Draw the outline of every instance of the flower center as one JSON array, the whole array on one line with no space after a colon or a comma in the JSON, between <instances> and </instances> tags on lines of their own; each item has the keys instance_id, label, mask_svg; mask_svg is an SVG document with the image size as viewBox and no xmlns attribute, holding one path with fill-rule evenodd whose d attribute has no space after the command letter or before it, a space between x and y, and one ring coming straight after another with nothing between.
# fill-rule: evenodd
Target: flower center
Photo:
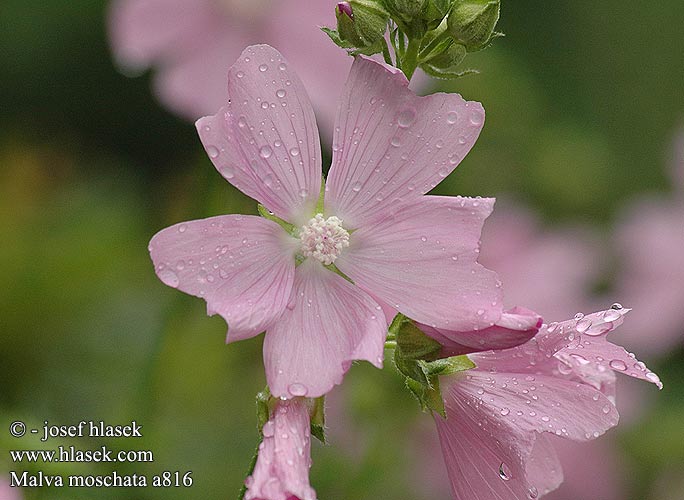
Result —
<instances>
[{"instance_id":1,"label":"flower center","mask_svg":"<svg viewBox=\"0 0 684 500\"><path fill-rule=\"evenodd\" d=\"M319 213L301 228L300 234L301 248L301 252L304 257L313 257L325 265L329 265L333 263L341 253L343 249L349 246L349 232L342 227L342 220L335 216L332 216L326 219Z\"/></svg>"}]
</instances>

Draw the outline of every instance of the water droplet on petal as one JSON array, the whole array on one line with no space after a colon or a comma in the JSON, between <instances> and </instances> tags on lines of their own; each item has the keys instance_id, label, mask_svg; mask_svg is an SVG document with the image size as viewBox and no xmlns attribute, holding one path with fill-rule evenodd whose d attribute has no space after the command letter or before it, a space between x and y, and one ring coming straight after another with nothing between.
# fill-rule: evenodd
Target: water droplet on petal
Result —
<instances>
[{"instance_id":1,"label":"water droplet on petal","mask_svg":"<svg viewBox=\"0 0 684 500\"><path fill-rule=\"evenodd\" d=\"M283 98L286 96L286 92L284 89L280 89L276 91L276 96L279 98Z\"/></svg>"},{"instance_id":2,"label":"water droplet on petal","mask_svg":"<svg viewBox=\"0 0 684 500\"><path fill-rule=\"evenodd\" d=\"M580 312L578 312L574 317L575 320L578 321L582 320L584 318L584 314Z\"/></svg>"},{"instance_id":3,"label":"water droplet on petal","mask_svg":"<svg viewBox=\"0 0 684 500\"><path fill-rule=\"evenodd\" d=\"M534 499L538 498L538 489L535 487L533 486L529 488L528 492L528 496L530 499Z\"/></svg>"},{"instance_id":4,"label":"water droplet on petal","mask_svg":"<svg viewBox=\"0 0 684 500\"><path fill-rule=\"evenodd\" d=\"M184 233L187 229L187 225L185 224L181 224L178 228L178 232L180 233Z\"/></svg>"},{"instance_id":5,"label":"water droplet on petal","mask_svg":"<svg viewBox=\"0 0 684 500\"><path fill-rule=\"evenodd\" d=\"M611 308L611 309L606 311L603 316L603 319L608 322L612 322L622 317L622 314L616 310Z\"/></svg>"},{"instance_id":6,"label":"water droplet on petal","mask_svg":"<svg viewBox=\"0 0 684 500\"><path fill-rule=\"evenodd\" d=\"M259 67L259 71L262 72L263 72L267 71L268 67L266 64L261 64Z\"/></svg>"},{"instance_id":7,"label":"water droplet on petal","mask_svg":"<svg viewBox=\"0 0 684 500\"><path fill-rule=\"evenodd\" d=\"M615 310L619 310L623 309L623 308L622 304L616 302L611 305L611 309Z\"/></svg>"},{"instance_id":8,"label":"water droplet on petal","mask_svg":"<svg viewBox=\"0 0 684 500\"><path fill-rule=\"evenodd\" d=\"M615 359L610 361L609 366L615 370L624 371L627 369L627 365L623 361L618 359Z\"/></svg>"},{"instance_id":9,"label":"water droplet on petal","mask_svg":"<svg viewBox=\"0 0 684 500\"><path fill-rule=\"evenodd\" d=\"M270 146L267 145L260 148L259 153L262 158L267 159L272 155L272 150Z\"/></svg>"},{"instance_id":10,"label":"water droplet on petal","mask_svg":"<svg viewBox=\"0 0 684 500\"><path fill-rule=\"evenodd\" d=\"M272 421L267 421L264 425L262 430L263 436L267 438L272 437L274 436L275 432L274 425Z\"/></svg>"},{"instance_id":11,"label":"water droplet on petal","mask_svg":"<svg viewBox=\"0 0 684 500\"><path fill-rule=\"evenodd\" d=\"M401 140L397 137L396 136L391 139L390 143L393 147L397 147L401 146Z\"/></svg>"},{"instance_id":12,"label":"water droplet on petal","mask_svg":"<svg viewBox=\"0 0 684 500\"><path fill-rule=\"evenodd\" d=\"M587 331L592 325L592 321L586 318L579 320L575 328L576 332L582 333L587 332Z\"/></svg>"},{"instance_id":13,"label":"water droplet on petal","mask_svg":"<svg viewBox=\"0 0 684 500\"><path fill-rule=\"evenodd\" d=\"M176 289L179 285L179 279L175 272L169 269L165 269L160 271L158 275L161 281L168 286Z\"/></svg>"},{"instance_id":14,"label":"water droplet on petal","mask_svg":"<svg viewBox=\"0 0 684 500\"><path fill-rule=\"evenodd\" d=\"M397 121L398 126L402 128L406 128L412 125L415 120L416 114L415 110L411 109L405 109L398 114Z\"/></svg>"},{"instance_id":15,"label":"water droplet on petal","mask_svg":"<svg viewBox=\"0 0 684 500\"><path fill-rule=\"evenodd\" d=\"M482 114L478 111L473 111L470 116L470 123L475 126L480 126L483 122L483 118Z\"/></svg>"},{"instance_id":16,"label":"water droplet on petal","mask_svg":"<svg viewBox=\"0 0 684 500\"><path fill-rule=\"evenodd\" d=\"M288 390L291 395L297 397L305 396L306 395L308 391L307 387L302 384L298 383L294 383L289 385Z\"/></svg>"},{"instance_id":17,"label":"water droplet on petal","mask_svg":"<svg viewBox=\"0 0 684 500\"><path fill-rule=\"evenodd\" d=\"M243 71L238 71L236 75L237 75L238 78L243 78L245 75Z\"/></svg>"},{"instance_id":18,"label":"water droplet on petal","mask_svg":"<svg viewBox=\"0 0 684 500\"><path fill-rule=\"evenodd\" d=\"M213 159L218 157L219 155L219 151L216 147L212 146L208 146L207 148L207 152L209 156Z\"/></svg>"},{"instance_id":19,"label":"water droplet on petal","mask_svg":"<svg viewBox=\"0 0 684 500\"><path fill-rule=\"evenodd\" d=\"M297 148L294 148L290 149L290 155L294 157L296 157L300 155L300 150Z\"/></svg>"},{"instance_id":20,"label":"water droplet on petal","mask_svg":"<svg viewBox=\"0 0 684 500\"><path fill-rule=\"evenodd\" d=\"M361 190L362 186L360 182L355 182L352 186L352 191L357 192L358 192Z\"/></svg>"},{"instance_id":21,"label":"water droplet on petal","mask_svg":"<svg viewBox=\"0 0 684 500\"><path fill-rule=\"evenodd\" d=\"M510 469L506 464L502 462L499 467L499 472L498 470L499 475L502 480L507 481L512 478L511 477L511 473Z\"/></svg>"},{"instance_id":22,"label":"water droplet on petal","mask_svg":"<svg viewBox=\"0 0 684 500\"><path fill-rule=\"evenodd\" d=\"M500 414L503 416L505 416L509 415L510 411L508 408L503 408L500 410Z\"/></svg>"},{"instance_id":23,"label":"water droplet on petal","mask_svg":"<svg viewBox=\"0 0 684 500\"><path fill-rule=\"evenodd\" d=\"M446 118L448 124L452 124L452 125L456 123L458 119L458 113L454 111L451 111L447 113Z\"/></svg>"}]
</instances>

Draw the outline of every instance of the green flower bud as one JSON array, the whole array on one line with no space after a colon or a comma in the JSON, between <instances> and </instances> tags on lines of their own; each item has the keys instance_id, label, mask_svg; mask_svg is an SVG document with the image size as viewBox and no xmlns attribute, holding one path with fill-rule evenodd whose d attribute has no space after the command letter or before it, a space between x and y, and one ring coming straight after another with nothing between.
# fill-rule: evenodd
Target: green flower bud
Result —
<instances>
[{"instance_id":1,"label":"green flower bud","mask_svg":"<svg viewBox=\"0 0 684 500\"><path fill-rule=\"evenodd\" d=\"M382 6L379 0L351 0L338 3L335 10L337 21L337 29L340 39L354 47L361 48L369 47L375 44L383 38L385 33L389 15Z\"/></svg>"},{"instance_id":2,"label":"green flower bud","mask_svg":"<svg viewBox=\"0 0 684 500\"><path fill-rule=\"evenodd\" d=\"M397 25L411 38L420 38L424 35L428 28L425 16L427 12L429 0L382 0L383 5Z\"/></svg>"},{"instance_id":3,"label":"green flower bud","mask_svg":"<svg viewBox=\"0 0 684 500\"><path fill-rule=\"evenodd\" d=\"M498 21L500 12L500 0L456 0L448 16L448 29L451 36L466 47L469 53L485 48L489 43L494 35L494 30Z\"/></svg>"},{"instance_id":4,"label":"green flower bud","mask_svg":"<svg viewBox=\"0 0 684 500\"><path fill-rule=\"evenodd\" d=\"M425 9L424 19L428 22L428 29L435 29L443 20L451 8L452 0L429 0Z\"/></svg>"}]
</instances>

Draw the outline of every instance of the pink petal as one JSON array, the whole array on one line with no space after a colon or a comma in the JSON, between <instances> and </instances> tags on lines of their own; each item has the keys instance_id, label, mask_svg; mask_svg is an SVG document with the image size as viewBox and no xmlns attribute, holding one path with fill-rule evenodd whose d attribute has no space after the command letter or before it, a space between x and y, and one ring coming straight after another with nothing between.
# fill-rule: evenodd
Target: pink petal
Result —
<instances>
[{"instance_id":1,"label":"pink petal","mask_svg":"<svg viewBox=\"0 0 684 500\"><path fill-rule=\"evenodd\" d=\"M310 424L308 411L305 400L298 398L290 401L279 401L274 409L270 420L263 427L263 441L260 445L256 464L252 475L246 480L247 490L244 500L316 500L316 494L309 484L309 468L311 464L310 451Z\"/></svg>"},{"instance_id":2,"label":"pink petal","mask_svg":"<svg viewBox=\"0 0 684 500\"><path fill-rule=\"evenodd\" d=\"M210 0L198 0L192 3L185 0L116 0L110 3L110 12L108 18L110 38L113 50L118 61L122 66L140 70L158 60L168 60L170 55L181 46L187 49L188 42L198 38L207 30L216 11ZM182 56L179 52L176 57Z\"/></svg>"},{"instance_id":3,"label":"pink petal","mask_svg":"<svg viewBox=\"0 0 684 500\"><path fill-rule=\"evenodd\" d=\"M542 323L542 318L532 311L522 308L515 308L503 313L495 325L481 330L463 332L433 328L426 325L418 324L419 328L429 336L441 343L443 348L440 354L445 357L453 356L494 349L507 349L524 343L531 339L538 331Z\"/></svg>"},{"instance_id":4,"label":"pink petal","mask_svg":"<svg viewBox=\"0 0 684 500\"><path fill-rule=\"evenodd\" d=\"M264 344L264 359L269 387L274 397L288 397L297 396L318 397L326 393L335 385L340 383L353 360L366 360L381 368L387 326L381 308L366 294L340 276L326 269L315 260L307 259L296 270L291 300L282 316L267 332Z\"/></svg>"},{"instance_id":5,"label":"pink petal","mask_svg":"<svg viewBox=\"0 0 684 500\"><path fill-rule=\"evenodd\" d=\"M406 78L399 70L363 57L358 57L353 64L338 110L333 147L333 160L327 183L326 210L339 216L353 229L375 220L399 202L414 200L432 189L456 167L473 145L483 125L484 111L479 103L465 101L457 94L436 94L420 98L409 90Z\"/></svg>"},{"instance_id":6,"label":"pink petal","mask_svg":"<svg viewBox=\"0 0 684 500\"><path fill-rule=\"evenodd\" d=\"M288 240L293 240L275 223L258 217L237 215L227 215L178 224L162 230L152 238L149 248L157 275L163 283L192 295L204 298L207 302L208 315L219 314L227 321L229 328L227 342L251 337L265 330L283 311L291 292L294 274L294 248Z\"/></svg>"},{"instance_id":7,"label":"pink petal","mask_svg":"<svg viewBox=\"0 0 684 500\"><path fill-rule=\"evenodd\" d=\"M448 419L444 419L435 413L434 416L451 485L454 500L508 500L525 498L531 486L525 476L525 461L529 455L534 443L534 435L530 433L520 433L507 421L485 412L469 394L460 392L457 385L445 395L445 403Z\"/></svg>"},{"instance_id":8,"label":"pink petal","mask_svg":"<svg viewBox=\"0 0 684 500\"><path fill-rule=\"evenodd\" d=\"M393 213L370 225L360 228L351 235L350 245L336 261L336 266L362 288L414 320L433 327L464 331L487 328L499 320L502 309L502 295L496 274L477 264L479 237L483 222L492 210L494 199L425 196L420 199L395 206Z\"/></svg>"},{"instance_id":9,"label":"pink petal","mask_svg":"<svg viewBox=\"0 0 684 500\"><path fill-rule=\"evenodd\" d=\"M494 418L507 421L520 431L548 432L571 439L582 441L594 439L618 423L618 412L605 395L588 385L542 373L534 375L515 372L498 372L482 371L478 365L478 369L469 371L458 383L459 391L468 394ZM477 353L470 358L478 364Z\"/></svg>"},{"instance_id":10,"label":"pink petal","mask_svg":"<svg viewBox=\"0 0 684 500\"><path fill-rule=\"evenodd\" d=\"M311 216L320 192L322 170L319 136L311 104L300 80L279 52L268 45L255 45L247 48L228 72L228 103L215 115L198 120L196 125L205 149L220 173L236 187L249 196L258 200L277 215L293 223L302 224Z\"/></svg>"},{"instance_id":11,"label":"pink petal","mask_svg":"<svg viewBox=\"0 0 684 500\"><path fill-rule=\"evenodd\" d=\"M531 485L527 498L538 498L558 488L563 481L564 476L562 466L555 449L548 436L543 434L537 435L532 452L526 464L526 475Z\"/></svg>"}]
</instances>

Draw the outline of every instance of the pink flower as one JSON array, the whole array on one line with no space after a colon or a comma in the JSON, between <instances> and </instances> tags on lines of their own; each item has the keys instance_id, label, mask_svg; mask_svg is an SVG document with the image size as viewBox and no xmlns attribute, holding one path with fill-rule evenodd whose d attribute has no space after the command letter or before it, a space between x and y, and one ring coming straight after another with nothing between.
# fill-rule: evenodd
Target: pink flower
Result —
<instances>
[{"instance_id":1,"label":"pink flower","mask_svg":"<svg viewBox=\"0 0 684 500\"><path fill-rule=\"evenodd\" d=\"M470 356L478 368L441 380L448 419L434 415L454 496L457 500L490 499L519 499L536 498L558 487L562 480L561 467L553 447L544 433L584 442L598 437L618 422L618 413L612 401L613 370L652 382L662 387L658 378L622 348L607 341L604 336L621 323L626 309L610 309L601 312L546 326L528 343L511 349L474 354Z\"/></svg>"},{"instance_id":2,"label":"pink flower","mask_svg":"<svg viewBox=\"0 0 684 500\"><path fill-rule=\"evenodd\" d=\"M544 228L530 208L497 198L497 209L483 229L480 261L487 267L497 271L506 288L505 305L524 304L540 314L543 318L561 318L571 316L579 310L589 310L594 304L590 292L601 271L600 266L602 259L602 243L588 228L579 226Z\"/></svg>"},{"instance_id":3,"label":"pink flower","mask_svg":"<svg viewBox=\"0 0 684 500\"><path fill-rule=\"evenodd\" d=\"M20 489L16 487L12 487L9 482L4 478L0 477L0 500L20 500L22 497Z\"/></svg>"},{"instance_id":4,"label":"pink flower","mask_svg":"<svg viewBox=\"0 0 684 500\"><path fill-rule=\"evenodd\" d=\"M244 500L316 500L316 494L309 484L308 472L311 466L310 451L310 423L308 410L305 400L300 397L287 401L278 401L271 418L263 427L263 441L259 446L258 457L253 473L246 481L247 489Z\"/></svg>"},{"instance_id":5,"label":"pink flower","mask_svg":"<svg viewBox=\"0 0 684 500\"><path fill-rule=\"evenodd\" d=\"M681 346L684 338L684 312L682 308L684 301L684 205L684 128L678 132L674 142L672 167L670 172L674 191L670 197L653 195L638 201L624 211L618 224L615 239L622 266L615 293L625 304L635 309L625 332L625 345L651 356L663 355L676 346Z\"/></svg>"},{"instance_id":6,"label":"pink flower","mask_svg":"<svg viewBox=\"0 0 684 500\"><path fill-rule=\"evenodd\" d=\"M465 101L458 95L442 93L420 98L407 89L408 82L400 71L360 56L355 60L338 109L332 164L325 186L324 204L318 202L321 189L321 163L320 142L312 109L301 82L279 52L265 44L247 48L228 74L228 104L215 115L196 122L202 142L217 169L229 182L264 205L273 215L292 224L252 216L230 215L179 224L158 232L149 244L157 274L164 283L207 300L209 314L221 314L229 325L227 341L245 339L265 331L264 354L268 384L274 397L320 396L339 383L353 360L367 360L380 367L387 323L378 301L387 304L419 322L438 328L465 331L488 328L501 319L501 295L496 274L476 263L481 225L493 208L493 199L423 196L452 171L473 145L483 125L484 112L479 103ZM330 269L333 263L352 283Z\"/></svg>"},{"instance_id":7,"label":"pink flower","mask_svg":"<svg viewBox=\"0 0 684 500\"><path fill-rule=\"evenodd\" d=\"M113 0L108 21L112 49L119 63L130 70L138 70L153 66L157 67L155 86L161 101L176 113L193 120L217 110L226 101L225 70L239 55L243 47L253 43L267 42L282 48L300 69L320 119L327 129L331 131L336 107L334 98L338 95L352 60L320 31L319 26L334 23L335 0L318 0L304 4L298 0Z\"/></svg>"}]
</instances>

